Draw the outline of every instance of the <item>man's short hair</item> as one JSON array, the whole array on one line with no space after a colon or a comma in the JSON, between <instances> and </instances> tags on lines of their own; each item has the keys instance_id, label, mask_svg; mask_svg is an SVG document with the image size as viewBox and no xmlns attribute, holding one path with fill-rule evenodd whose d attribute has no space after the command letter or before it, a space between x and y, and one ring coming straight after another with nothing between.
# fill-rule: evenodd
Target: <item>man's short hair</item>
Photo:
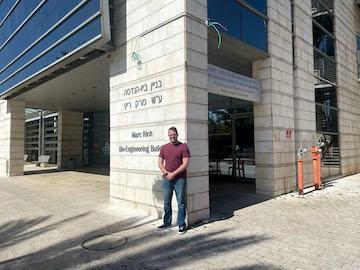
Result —
<instances>
[{"instance_id":1,"label":"man's short hair","mask_svg":"<svg viewBox=\"0 0 360 270\"><path fill-rule=\"evenodd\" d=\"M168 131L170 131L170 130L176 133L177 134L178 134L177 129L176 127L170 127Z\"/></svg>"}]
</instances>

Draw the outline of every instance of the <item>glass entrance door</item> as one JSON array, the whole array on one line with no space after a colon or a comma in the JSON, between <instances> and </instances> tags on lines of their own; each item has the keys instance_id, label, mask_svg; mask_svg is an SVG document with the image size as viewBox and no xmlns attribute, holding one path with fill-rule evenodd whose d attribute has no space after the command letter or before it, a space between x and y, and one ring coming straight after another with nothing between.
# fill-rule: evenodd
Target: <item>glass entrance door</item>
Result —
<instances>
[{"instance_id":1,"label":"glass entrance door","mask_svg":"<svg viewBox=\"0 0 360 270\"><path fill-rule=\"evenodd\" d=\"M253 117L253 106L252 102L221 96L209 94L209 109L208 113L209 135L209 175L218 178L230 178L230 180L236 178L255 178L254 132Z\"/></svg>"},{"instance_id":2,"label":"glass entrance door","mask_svg":"<svg viewBox=\"0 0 360 270\"><path fill-rule=\"evenodd\" d=\"M233 114L232 117L232 167L231 173L233 177L238 178L238 177L245 178L255 178L255 166L254 137L253 112L245 112L243 113Z\"/></svg>"}]
</instances>

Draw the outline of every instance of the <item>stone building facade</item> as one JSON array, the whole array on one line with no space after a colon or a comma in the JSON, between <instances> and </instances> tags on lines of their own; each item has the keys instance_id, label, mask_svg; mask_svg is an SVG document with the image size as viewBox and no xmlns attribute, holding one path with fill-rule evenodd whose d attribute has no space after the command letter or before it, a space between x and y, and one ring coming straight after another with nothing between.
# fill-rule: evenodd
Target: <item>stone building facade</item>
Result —
<instances>
[{"instance_id":1,"label":"stone building facade","mask_svg":"<svg viewBox=\"0 0 360 270\"><path fill-rule=\"evenodd\" d=\"M192 157L188 173L187 190L188 222L192 224L210 217L210 182L214 174L230 177L245 174L245 169L252 171L257 194L275 196L297 190L296 160L299 147L308 149L319 142L323 142L322 180L359 172L360 156L359 118L360 110L359 90L360 8L354 1L326 0L267 0L251 1L243 0L224 2L219 7L219 0L112 0L109 10L108 1L101 1L100 15L110 13L112 27L111 42L100 48L98 43L89 45L85 55L78 58L91 60L102 54L101 62L108 72L101 90L108 98L102 111L109 110L110 124L110 202L124 206L140 209L152 215L162 216L161 176L157 164L159 147L167 141L167 129L175 125L179 131L179 139L189 145ZM0 105L1 143L0 172L2 176L22 175L23 129L23 110L30 105L59 111L59 122L58 163L65 168L69 158L75 158L82 163L82 109L70 106L70 102L51 106L44 103L29 102L29 93L34 90L28 86L27 94L4 95ZM312 157L308 152L304 157L304 186L312 186ZM241 145L236 140L241 140L241 128L236 129L235 119L247 126L246 144ZM215 90L210 68L222 76L214 78L219 84ZM211 114L220 124L212 131L210 120ZM220 137L219 128L226 135L231 145L222 145L226 137ZM227 117L223 122L219 121L221 113ZM252 161L244 169L244 162ZM86 94L86 84L81 91ZM97 52L90 52L90 47Z\"/></svg>"}]
</instances>

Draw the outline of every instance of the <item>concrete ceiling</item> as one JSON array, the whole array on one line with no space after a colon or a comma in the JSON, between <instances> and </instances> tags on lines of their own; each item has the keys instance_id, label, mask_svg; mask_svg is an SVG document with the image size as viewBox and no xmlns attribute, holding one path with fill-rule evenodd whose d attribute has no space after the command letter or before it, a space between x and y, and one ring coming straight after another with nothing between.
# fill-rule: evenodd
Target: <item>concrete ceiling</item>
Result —
<instances>
[{"instance_id":1,"label":"concrete ceiling","mask_svg":"<svg viewBox=\"0 0 360 270\"><path fill-rule=\"evenodd\" d=\"M11 99L25 101L26 107L35 108L47 109L56 111L65 110L89 112L105 111L109 109L109 62L105 55L103 55L47 82Z\"/></svg>"}]
</instances>

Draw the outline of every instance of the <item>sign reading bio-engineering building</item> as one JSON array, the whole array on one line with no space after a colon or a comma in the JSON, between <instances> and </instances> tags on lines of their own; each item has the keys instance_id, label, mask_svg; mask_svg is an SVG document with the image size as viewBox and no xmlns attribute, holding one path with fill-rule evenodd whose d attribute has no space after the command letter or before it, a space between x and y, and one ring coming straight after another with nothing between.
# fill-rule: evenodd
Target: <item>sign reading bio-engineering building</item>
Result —
<instances>
[{"instance_id":1,"label":"sign reading bio-engineering building","mask_svg":"<svg viewBox=\"0 0 360 270\"><path fill-rule=\"evenodd\" d=\"M19 90L33 87L55 75L59 74L65 70L79 65L87 59L93 58L106 48L111 38L108 0L81 0L51 1L41 0L23 1L9 0L0 2L0 94L2 98L14 94Z\"/></svg>"},{"instance_id":2,"label":"sign reading bio-engineering building","mask_svg":"<svg viewBox=\"0 0 360 270\"><path fill-rule=\"evenodd\" d=\"M208 65L208 92L216 94L236 98L256 102L261 102L261 96L260 81L241 75L219 67L212 65Z\"/></svg>"}]
</instances>

